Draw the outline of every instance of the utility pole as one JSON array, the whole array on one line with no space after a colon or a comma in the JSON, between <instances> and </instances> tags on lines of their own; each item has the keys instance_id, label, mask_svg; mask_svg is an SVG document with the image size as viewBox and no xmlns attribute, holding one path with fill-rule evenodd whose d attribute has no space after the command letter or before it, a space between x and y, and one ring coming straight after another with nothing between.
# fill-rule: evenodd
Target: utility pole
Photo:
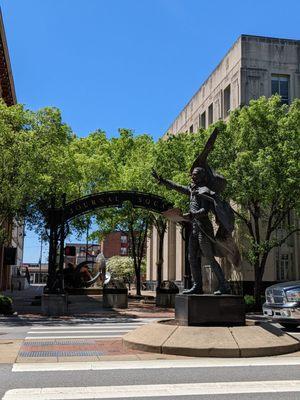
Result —
<instances>
[{"instance_id":1,"label":"utility pole","mask_svg":"<svg viewBox=\"0 0 300 400\"><path fill-rule=\"evenodd\" d=\"M39 283L42 283L42 273L41 268L42 260L42 256L43 242L42 237L41 235L40 242L40 250L39 265Z\"/></svg>"}]
</instances>

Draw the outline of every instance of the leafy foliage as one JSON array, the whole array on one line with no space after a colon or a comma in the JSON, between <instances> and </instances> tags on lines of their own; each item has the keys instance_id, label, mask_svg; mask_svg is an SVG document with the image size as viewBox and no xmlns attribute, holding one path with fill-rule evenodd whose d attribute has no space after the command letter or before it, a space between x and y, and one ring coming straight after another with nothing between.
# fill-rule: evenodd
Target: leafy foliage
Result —
<instances>
[{"instance_id":1,"label":"leafy foliage","mask_svg":"<svg viewBox=\"0 0 300 400\"><path fill-rule=\"evenodd\" d=\"M12 314L13 310L12 306L13 304L13 302L11 298L6 296L0 295L0 314L4 314L7 315Z\"/></svg>"},{"instance_id":2,"label":"leafy foliage","mask_svg":"<svg viewBox=\"0 0 300 400\"><path fill-rule=\"evenodd\" d=\"M295 100L291 106L282 105L278 96L267 99L263 97L250 103L250 105L232 113L228 125L223 127L223 133L217 142L213 157L220 162L220 168L228 180L227 193L237 206L236 213L245 226L244 239L246 256L254 268L255 282L255 296L257 304L260 302L261 284L265 269L267 258L272 249L284 243L290 235L298 231L295 221L290 216L294 211L299 213L300 169L300 100ZM277 236L278 228L282 229L282 234Z\"/></svg>"},{"instance_id":3,"label":"leafy foliage","mask_svg":"<svg viewBox=\"0 0 300 400\"><path fill-rule=\"evenodd\" d=\"M125 278L125 277L130 279L134 274L134 262L132 258L131 257L119 256L113 256L108 260L107 264L107 268L108 270L111 274L113 278L117 278L121 279Z\"/></svg>"},{"instance_id":4,"label":"leafy foliage","mask_svg":"<svg viewBox=\"0 0 300 400\"><path fill-rule=\"evenodd\" d=\"M258 305L261 300L261 284L265 269L267 259L270 252L274 247L282 245L290 235L299 231L292 214L300 212L300 100L295 100L290 107L281 104L280 97L274 96L268 99L264 97L251 101L249 105L232 112L227 125L223 122L218 123L220 132L214 148L209 158L209 164L226 177L228 184L223 196L231 199L240 223L239 231L240 241L244 246L244 253L248 260L253 265L255 280L255 300ZM195 157L199 153L210 133L210 129L195 134L171 136L166 140L161 139L157 144L154 168L165 177L187 185L189 169ZM163 189L156 189L182 209L188 204L187 199L182 195ZM277 235L279 228L282 234Z\"/></svg>"}]
</instances>

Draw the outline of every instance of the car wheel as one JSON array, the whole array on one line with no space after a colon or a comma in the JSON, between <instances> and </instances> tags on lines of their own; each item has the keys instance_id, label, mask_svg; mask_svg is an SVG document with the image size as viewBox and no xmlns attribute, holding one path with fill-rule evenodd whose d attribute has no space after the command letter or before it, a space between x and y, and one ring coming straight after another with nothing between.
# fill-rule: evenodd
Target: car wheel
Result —
<instances>
[{"instance_id":1,"label":"car wheel","mask_svg":"<svg viewBox=\"0 0 300 400\"><path fill-rule=\"evenodd\" d=\"M281 324L284 328L289 329L293 329L297 328L300 324L298 323L281 323L280 321L280 326Z\"/></svg>"}]
</instances>

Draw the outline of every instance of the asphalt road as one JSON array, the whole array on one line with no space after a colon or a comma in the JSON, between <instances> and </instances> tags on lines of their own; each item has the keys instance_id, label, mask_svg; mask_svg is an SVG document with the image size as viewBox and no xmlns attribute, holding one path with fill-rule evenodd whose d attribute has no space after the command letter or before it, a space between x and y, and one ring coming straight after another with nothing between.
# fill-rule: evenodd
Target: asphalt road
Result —
<instances>
[{"instance_id":1,"label":"asphalt road","mask_svg":"<svg viewBox=\"0 0 300 400\"><path fill-rule=\"evenodd\" d=\"M72 318L64 320L53 317L52 318L48 317L41 318L16 316L16 317L0 317L0 339L25 339L30 332L36 328L47 328L54 330L56 327L60 329L64 327L71 331L71 327L75 329L79 326L83 327L94 326L97 324L107 324L115 322L122 324L129 324L136 325L136 323L148 323L156 320L160 318L153 318L135 319L127 317L108 318L104 317L88 317ZM277 327L280 328L285 332L300 340L300 324L297 328L288 330L284 328L279 324L273 324Z\"/></svg>"},{"instance_id":2,"label":"asphalt road","mask_svg":"<svg viewBox=\"0 0 300 400\"><path fill-rule=\"evenodd\" d=\"M264 360L267 365L255 365L251 366L243 365L234 365L234 360L224 360L224 366L194 366L195 359L181 361L173 360L167 361L174 366L167 365L165 360L156 360L156 367L148 367L149 361L140 361L138 365L134 362L134 368L129 367L132 361L123 361L122 366L110 367L111 361L103 362L99 370L72 370L72 364L69 365L70 370L42 371L38 369L32 372L18 371L12 371L12 365L0 365L0 397L4 400L32 400L85 399L136 398L161 399L171 399L175 398L208 400L217 399L291 399L300 400L300 360L296 357L282 357L282 365L272 365L274 358L269 358ZM44 392L31 390L35 388L44 388ZM192 387L196 394L188 394ZM295 365L285 365L290 362L299 363ZM278 387L281 391L271 393ZM115 397L119 392L121 397ZM202 360L196 359L197 364ZM57 364L53 368L60 368ZM292 390L294 385L297 390ZM244 364L250 361L244 360ZM26 389L31 389L29 393Z\"/></svg>"},{"instance_id":3,"label":"asphalt road","mask_svg":"<svg viewBox=\"0 0 300 400\"><path fill-rule=\"evenodd\" d=\"M0 339L33 339L41 336L48 337L54 337L58 336L76 338L82 338L90 336L95 336L95 329L100 331L101 329L105 332L107 327L111 327L117 330L123 326L129 330L136 328L136 327L156 320L157 318L136 319L127 317L121 318L92 317L72 318L65 320L54 318L38 318L40 319L18 316L16 317L0 317ZM124 328L122 333L124 335Z\"/></svg>"},{"instance_id":4,"label":"asphalt road","mask_svg":"<svg viewBox=\"0 0 300 400\"><path fill-rule=\"evenodd\" d=\"M262 400L300 400L300 355L291 356L267 357L256 359L226 359L176 358L168 360L108 361L91 362L18 364L0 364L0 400L68 400L111 399L167 399L236 400ZM102 329L113 320L104 318L76 318L63 321L49 318L35 320L16 318L0 319L0 338L31 339L43 336L88 337L85 335L103 335ZM122 319L118 318L120 333L138 323L144 324L146 321L127 318ZM300 339L300 328L289 333ZM108 332L107 335L115 335L115 332ZM91 329L96 330L100 332L90 332ZM97 328L97 323L102 326Z\"/></svg>"}]
</instances>

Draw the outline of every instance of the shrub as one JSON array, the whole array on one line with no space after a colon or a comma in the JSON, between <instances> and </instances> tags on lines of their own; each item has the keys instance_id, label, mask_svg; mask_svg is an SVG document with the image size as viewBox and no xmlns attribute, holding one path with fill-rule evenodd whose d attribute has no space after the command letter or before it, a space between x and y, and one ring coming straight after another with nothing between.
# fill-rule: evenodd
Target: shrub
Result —
<instances>
[{"instance_id":1,"label":"shrub","mask_svg":"<svg viewBox=\"0 0 300 400\"><path fill-rule=\"evenodd\" d=\"M13 303L11 298L6 296L0 295L0 314L12 314L13 310L12 307L12 303Z\"/></svg>"},{"instance_id":2,"label":"shrub","mask_svg":"<svg viewBox=\"0 0 300 400\"><path fill-rule=\"evenodd\" d=\"M256 304L255 305L255 300L254 296L250 295L245 295L244 298L246 309L246 313L251 312L261 312L262 310L260 306L258 308ZM261 296L261 303L264 303L265 301L265 297L263 296Z\"/></svg>"},{"instance_id":3,"label":"shrub","mask_svg":"<svg viewBox=\"0 0 300 400\"><path fill-rule=\"evenodd\" d=\"M254 296L249 295L245 295L244 298L246 308L246 312L249 312L254 311L255 307L255 301Z\"/></svg>"}]
</instances>

